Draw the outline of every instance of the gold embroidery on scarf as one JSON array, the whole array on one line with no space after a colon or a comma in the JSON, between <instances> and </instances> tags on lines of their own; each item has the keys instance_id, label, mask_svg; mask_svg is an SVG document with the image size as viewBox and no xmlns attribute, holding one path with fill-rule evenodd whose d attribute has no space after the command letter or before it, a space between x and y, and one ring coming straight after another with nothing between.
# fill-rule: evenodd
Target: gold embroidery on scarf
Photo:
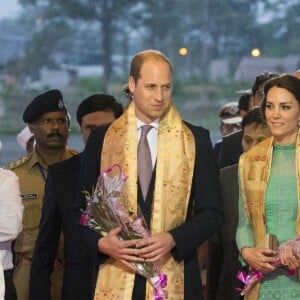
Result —
<instances>
[{"instance_id":1,"label":"gold embroidery on scarf","mask_svg":"<svg viewBox=\"0 0 300 300\"><path fill-rule=\"evenodd\" d=\"M267 183L270 173L272 158L272 154L274 139L271 137L258 144L258 145L242 155L240 160L239 167L241 191L244 204L245 213L248 218L249 222L253 226L253 230L255 245L259 243L263 239L266 234L265 211L265 196ZM299 178L300 154L300 138L299 131L296 144L296 170L298 170L297 175L297 184L298 196L300 191ZM247 175L249 171L249 167L253 162L255 161L256 166L260 171L259 179L254 181L249 179ZM259 291L260 284L257 284L245 298L245 300L257 300ZM300 197L298 197L298 211L296 228L296 232L300 234ZM266 153L263 155L260 153Z\"/></svg>"},{"instance_id":2,"label":"gold embroidery on scarf","mask_svg":"<svg viewBox=\"0 0 300 300\"><path fill-rule=\"evenodd\" d=\"M183 122L173 105L171 105L169 111L160 121L158 137L158 147L154 196L152 207L151 232L162 232L167 231L181 224L185 221L191 189L195 157L195 143L193 134ZM102 172L115 163L120 164L123 171L128 177L124 187L127 195L126 207L136 213L137 207L137 138L136 119L134 109L134 102L131 102L125 113L110 125L105 136L101 158L101 168ZM134 274L125 269L123 265L115 261L111 261L100 266L94 299L115 299L131 299L134 281ZM168 295L168 299L184 299L183 277L185 264L176 262L170 254L163 261L160 271L168 276L168 284L166 288ZM153 300L153 289L147 282L146 299Z\"/></svg>"},{"instance_id":3,"label":"gold embroidery on scarf","mask_svg":"<svg viewBox=\"0 0 300 300\"><path fill-rule=\"evenodd\" d=\"M253 164L250 168L250 170L247 177L249 181L250 180L252 181L255 180L256 172L255 166Z\"/></svg>"}]
</instances>

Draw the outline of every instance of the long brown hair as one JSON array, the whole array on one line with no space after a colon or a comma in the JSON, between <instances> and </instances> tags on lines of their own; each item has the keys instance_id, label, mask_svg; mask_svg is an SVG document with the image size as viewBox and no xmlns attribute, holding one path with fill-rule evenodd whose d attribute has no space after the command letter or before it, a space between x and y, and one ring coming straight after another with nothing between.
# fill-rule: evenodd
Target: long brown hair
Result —
<instances>
[{"instance_id":1,"label":"long brown hair","mask_svg":"<svg viewBox=\"0 0 300 300\"><path fill-rule=\"evenodd\" d=\"M265 116L266 102L267 95L269 91L272 87L277 87L285 89L294 95L300 106L300 79L299 79L295 76L288 74L282 74L279 76L271 79L266 82L264 88L264 98L261 107L263 114L264 118Z\"/></svg>"}]
</instances>

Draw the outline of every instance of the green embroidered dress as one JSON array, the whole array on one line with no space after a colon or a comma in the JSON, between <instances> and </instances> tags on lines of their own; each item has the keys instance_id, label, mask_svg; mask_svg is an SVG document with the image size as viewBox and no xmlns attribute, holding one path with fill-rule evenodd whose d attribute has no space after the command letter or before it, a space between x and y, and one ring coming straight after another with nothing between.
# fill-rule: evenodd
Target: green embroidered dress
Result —
<instances>
[{"instance_id":1,"label":"green embroidered dress","mask_svg":"<svg viewBox=\"0 0 300 300\"><path fill-rule=\"evenodd\" d=\"M296 221L298 209L298 201L297 182L295 160L295 144L287 146L274 145L273 150L273 156L269 180L268 181L265 200L265 212L267 232L276 235L280 244L288 239L293 238L296 234ZM265 275L263 279L259 293L259 299L271 300L282 299L300 299L300 284L298 281L298 273L294 276L289 276L287 269L283 267L279 267L275 271ZM239 224L237 232L237 242L240 249L244 246L250 245L254 245L252 229L244 213L242 200L240 195L240 206L239 210L240 216Z\"/></svg>"}]
</instances>

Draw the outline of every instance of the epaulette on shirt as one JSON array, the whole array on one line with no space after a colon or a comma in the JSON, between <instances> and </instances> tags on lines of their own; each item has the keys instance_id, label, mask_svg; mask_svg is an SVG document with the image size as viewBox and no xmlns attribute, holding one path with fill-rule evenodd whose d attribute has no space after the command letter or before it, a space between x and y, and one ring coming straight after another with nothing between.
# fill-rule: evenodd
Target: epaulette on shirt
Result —
<instances>
[{"instance_id":1,"label":"epaulette on shirt","mask_svg":"<svg viewBox=\"0 0 300 300\"><path fill-rule=\"evenodd\" d=\"M30 154L27 154L23 156L18 159L11 162L6 165L5 168L12 170L22 165L28 161L31 157L32 155L32 153L28 153Z\"/></svg>"}]
</instances>

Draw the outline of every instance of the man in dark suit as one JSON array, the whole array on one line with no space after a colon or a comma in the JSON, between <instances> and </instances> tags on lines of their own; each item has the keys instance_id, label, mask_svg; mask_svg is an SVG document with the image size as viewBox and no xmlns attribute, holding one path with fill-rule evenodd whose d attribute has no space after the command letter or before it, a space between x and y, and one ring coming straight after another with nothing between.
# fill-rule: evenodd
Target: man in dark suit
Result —
<instances>
[{"instance_id":1,"label":"man in dark suit","mask_svg":"<svg viewBox=\"0 0 300 300\"><path fill-rule=\"evenodd\" d=\"M82 184L85 189L91 192L99 174L117 162L128 176L124 185L129 196L124 200L132 207L140 206L151 232L150 238L120 241L117 234L123 229L118 227L109 232L106 236L99 236L95 231L82 227L82 239L94 260L100 264L95 294L96 299L115 297L121 299L143 299L153 296L153 290L144 277L132 273L119 262L147 262L160 264L160 271L168 276L167 294L170 299L202 299L202 289L199 266L197 259L197 247L210 237L222 225L223 217L218 175L218 168L207 129L184 122L180 117L171 101L172 85L172 67L170 62L160 51L146 50L135 55L132 61L128 85L132 100L125 113L108 127L102 127L93 132L84 151ZM137 148L142 128L145 124L153 126L147 136L150 148L152 163L152 176L148 190L144 197L141 188L141 176L138 172ZM85 208L85 199L81 198L81 208Z\"/></svg>"},{"instance_id":2,"label":"man in dark suit","mask_svg":"<svg viewBox=\"0 0 300 300\"><path fill-rule=\"evenodd\" d=\"M33 256L30 280L30 300L45 300L51 300L50 291L50 278L54 265L54 258L57 251L59 237L62 229L64 234L64 250L65 264L62 292L62 299L76 299L81 300L92 299L93 293L92 273L94 269L94 264L85 256L84 249L81 242L78 238L78 231L79 223L74 220L72 205L77 194L80 180L80 175L81 153L69 159L53 165L49 167L45 190L45 194L43 203L42 216L39 228L39 232ZM95 94L83 100L77 110L77 120L80 126L84 143L86 143L91 130L101 125L112 122L122 114L123 110L122 105L117 102L113 97L103 94ZM80 294L81 286L86 286L88 293ZM79 264L82 268L78 271ZM82 265L78 262L84 261Z\"/></svg>"},{"instance_id":3,"label":"man in dark suit","mask_svg":"<svg viewBox=\"0 0 300 300\"><path fill-rule=\"evenodd\" d=\"M243 135L243 131L239 129L239 131L234 132L224 137L223 138L220 147L218 160L220 169L224 168L224 167L233 165L238 163L239 158L242 153L242 150L241 143Z\"/></svg>"},{"instance_id":4,"label":"man in dark suit","mask_svg":"<svg viewBox=\"0 0 300 300\"><path fill-rule=\"evenodd\" d=\"M241 124L242 118L240 113L239 104L236 102L228 102L221 106L219 113L220 125L220 132L222 136L223 137L228 135L241 129ZM216 155L217 159L218 158L221 145L222 141L222 138L214 144L214 151Z\"/></svg>"},{"instance_id":5,"label":"man in dark suit","mask_svg":"<svg viewBox=\"0 0 300 300\"><path fill-rule=\"evenodd\" d=\"M235 239L236 235L236 230L238 222L238 201L239 197L238 178L238 163L224 168L220 170L220 178L222 195L224 206L225 223L220 231L209 240L208 251L207 274L207 300L222 300L224 299L237 300L241 299L240 292L236 289L241 287L242 283L236 277L238 272L242 270L242 266L239 260L239 252L237 248ZM245 116L242 122L243 133L242 146L243 152L247 151L270 135L264 119L259 108L254 108Z\"/></svg>"},{"instance_id":6,"label":"man in dark suit","mask_svg":"<svg viewBox=\"0 0 300 300\"><path fill-rule=\"evenodd\" d=\"M243 135L242 130L236 132L224 137L221 144L220 148L218 161L219 163L219 167L222 168L238 163L240 155L244 152L241 146ZM255 107L260 107L264 96L263 91L264 86L265 82L274 77L278 76L278 73L267 72L263 72L257 76L253 85L252 89L252 93L254 97L254 101L250 104L249 111Z\"/></svg>"}]
</instances>

